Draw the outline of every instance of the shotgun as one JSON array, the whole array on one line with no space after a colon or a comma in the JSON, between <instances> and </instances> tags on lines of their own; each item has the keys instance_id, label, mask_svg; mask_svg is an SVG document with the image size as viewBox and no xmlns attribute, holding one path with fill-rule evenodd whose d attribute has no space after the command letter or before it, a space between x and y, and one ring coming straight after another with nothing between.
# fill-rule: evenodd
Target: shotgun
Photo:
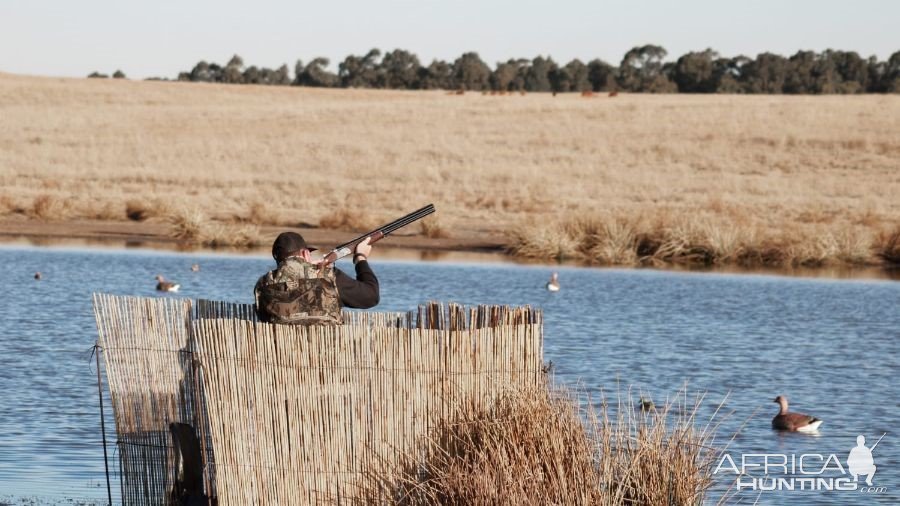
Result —
<instances>
[{"instance_id":1,"label":"shotgun","mask_svg":"<svg viewBox=\"0 0 900 506\"><path fill-rule=\"evenodd\" d=\"M356 244L370 237L370 244L378 241L393 232L399 229L423 218L435 212L434 204L430 204L389 223L381 226L354 239L336 247L323 258L322 265L326 265L334 262L351 254L355 248Z\"/></svg>"}]
</instances>

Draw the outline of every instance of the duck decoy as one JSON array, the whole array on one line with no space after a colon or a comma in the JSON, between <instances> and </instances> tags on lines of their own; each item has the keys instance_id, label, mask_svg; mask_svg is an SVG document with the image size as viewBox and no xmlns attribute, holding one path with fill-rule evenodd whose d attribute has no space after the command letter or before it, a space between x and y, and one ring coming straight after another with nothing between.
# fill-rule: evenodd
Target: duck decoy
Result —
<instances>
[{"instance_id":1,"label":"duck decoy","mask_svg":"<svg viewBox=\"0 0 900 506\"><path fill-rule=\"evenodd\" d=\"M34 275L34 279L37 280L41 280L43 276L42 277L42 273L38 271Z\"/></svg>"},{"instance_id":2,"label":"duck decoy","mask_svg":"<svg viewBox=\"0 0 900 506\"><path fill-rule=\"evenodd\" d=\"M180 289L180 284L165 280L162 275L157 275L155 279L158 281L156 288L157 291L171 292L176 292Z\"/></svg>"},{"instance_id":3,"label":"duck decoy","mask_svg":"<svg viewBox=\"0 0 900 506\"><path fill-rule=\"evenodd\" d=\"M778 403L780 407L779 413L772 419L772 426L774 430L804 432L815 432L823 421L815 417L805 414L788 412L788 401L785 396L780 395L775 398L773 402Z\"/></svg>"},{"instance_id":4,"label":"duck decoy","mask_svg":"<svg viewBox=\"0 0 900 506\"><path fill-rule=\"evenodd\" d=\"M560 289L558 278L558 273L554 272L551 276L550 281L546 285L546 290L553 292L558 292Z\"/></svg>"},{"instance_id":5,"label":"duck decoy","mask_svg":"<svg viewBox=\"0 0 900 506\"><path fill-rule=\"evenodd\" d=\"M191 265L191 270L192 272L196 272L200 271L200 267L199 264L196 263Z\"/></svg>"}]
</instances>

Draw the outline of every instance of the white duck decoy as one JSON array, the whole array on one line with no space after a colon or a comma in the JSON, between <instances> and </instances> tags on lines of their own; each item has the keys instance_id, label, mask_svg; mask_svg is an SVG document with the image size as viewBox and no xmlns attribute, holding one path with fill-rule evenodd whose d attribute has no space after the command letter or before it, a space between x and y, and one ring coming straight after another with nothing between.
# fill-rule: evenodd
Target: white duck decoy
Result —
<instances>
[{"instance_id":1,"label":"white duck decoy","mask_svg":"<svg viewBox=\"0 0 900 506\"><path fill-rule=\"evenodd\" d=\"M773 418L772 423L773 429L785 431L808 432L816 432L823 421L815 417L805 414L788 412L788 402L785 396L779 395L773 400L780 405L779 413Z\"/></svg>"},{"instance_id":2,"label":"white duck decoy","mask_svg":"<svg viewBox=\"0 0 900 506\"><path fill-rule=\"evenodd\" d=\"M200 270L200 265L196 263L194 264L192 264L191 269L192 272L199 272Z\"/></svg>"},{"instance_id":3,"label":"white duck decoy","mask_svg":"<svg viewBox=\"0 0 900 506\"><path fill-rule=\"evenodd\" d=\"M558 292L560 289L560 285L558 279L558 273L554 272L551 276L550 281L546 285L546 290L553 292Z\"/></svg>"},{"instance_id":4,"label":"white duck decoy","mask_svg":"<svg viewBox=\"0 0 900 506\"><path fill-rule=\"evenodd\" d=\"M171 292L176 292L180 289L180 284L165 280L162 275L157 275L155 279L158 281L156 288L157 291Z\"/></svg>"}]
</instances>

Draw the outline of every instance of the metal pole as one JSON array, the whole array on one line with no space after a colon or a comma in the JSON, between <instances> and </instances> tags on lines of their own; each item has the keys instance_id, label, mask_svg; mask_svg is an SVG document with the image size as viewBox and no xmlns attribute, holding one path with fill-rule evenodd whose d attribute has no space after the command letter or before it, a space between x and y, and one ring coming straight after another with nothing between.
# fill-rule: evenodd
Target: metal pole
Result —
<instances>
[{"instance_id":1,"label":"metal pole","mask_svg":"<svg viewBox=\"0 0 900 506\"><path fill-rule=\"evenodd\" d=\"M105 422L104 409L103 404L102 385L100 371L99 352L100 348L97 343L94 348L96 359L97 375L98 395L100 408L101 422L101 429L103 441L104 460L105 468L108 497L108 502L109 506L112 506L111 489L108 462L108 456L106 443Z\"/></svg>"}]
</instances>

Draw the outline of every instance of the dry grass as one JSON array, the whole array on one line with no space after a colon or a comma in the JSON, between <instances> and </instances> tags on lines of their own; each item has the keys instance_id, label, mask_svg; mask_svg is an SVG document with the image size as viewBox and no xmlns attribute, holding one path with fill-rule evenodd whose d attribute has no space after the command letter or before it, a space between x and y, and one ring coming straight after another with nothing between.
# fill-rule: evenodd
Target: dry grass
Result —
<instances>
[{"instance_id":1,"label":"dry grass","mask_svg":"<svg viewBox=\"0 0 900 506\"><path fill-rule=\"evenodd\" d=\"M368 504L386 502L408 505L518 504L639 504L646 505L699 504L711 483L711 467L718 452L713 446L714 427L696 427L694 419L698 405L672 404L658 411L645 413L631 401L620 402L615 412L604 406L598 411L581 409L574 398L564 392L537 389L512 392L500 398L490 410L470 413L442 423L417 451L406 456L398 467L386 476L369 476L361 500Z\"/></svg>"},{"instance_id":2,"label":"dry grass","mask_svg":"<svg viewBox=\"0 0 900 506\"><path fill-rule=\"evenodd\" d=\"M214 222L208 219L203 211L195 207L183 206L172 209L166 217L171 225L171 236L185 243L192 244L197 244L213 248L251 248L261 245L260 229L257 225L251 224L236 225Z\"/></svg>"},{"instance_id":3,"label":"dry grass","mask_svg":"<svg viewBox=\"0 0 900 506\"><path fill-rule=\"evenodd\" d=\"M200 242L207 234L209 223L205 214L199 209L195 207L179 207L170 211L167 218L171 225L171 235L180 240L187 242Z\"/></svg>"},{"instance_id":4,"label":"dry grass","mask_svg":"<svg viewBox=\"0 0 900 506\"><path fill-rule=\"evenodd\" d=\"M786 225L784 229L767 229L757 226L735 226L717 219L668 214L650 219L633 219L610 216L584 218L518 227L509 233L509 247L512 254L525 257L573 260L602 265L660 265L669 264L720 265L734 264L749 267L815 267L837 265L891 264L897 247L892 234L882 233L878 235L873 229L845 224L841 226L819 224L806 227Z\"/></svg>"},{"instance_id":5,"label":"dry grass","mask_svg":"<svg viewBox=\"0 0 900 506\"><path fill-rule=\"evenodd\" d=\"M35 78L0 74L0 198L10 198L32 215L31 202L42 194L56 195L71 203L68 219L91 217L110 202L192 202L214 222L307 223L362 230L432 201L440 212L441 226L457 237L478 233L497 235L522 225L575 222L578 216L604 216L596 238L581 245L561 242L541 231L531 242L556 243L552 256L586 255L577 248L588 245L599 262L629 264L636 261L629 244L664 239L654 260L740 263L777 254L777 263L851 263L884 261L865 244L900 221L900 123L900 96L641 96L621 94L614 100L585 100L576 94L500 97L404 91L332 90L180 83ZM530 246L511 244L516 251L529 251Z\"/></svg>"},{"instance_id":6,"label":"dry grass","mask_svg":"<svg viewBox=\"0 0 900 506\"><path fill-rule=\"evenodd\" d=\"M132 199L125 203L125 215L129 220L138 221L144 221L152 217L159 216L160 212L159 208L160 206L158 202L151 202L139 199Z\"/></svg>"},{"instance_id":7,"label":"dry grass","mask_svg":"<svg viewBox=\"0 0 900 506\"><path fill-rule=\"evenodd\" d=\"M419 222L420 230L425 237L432 238L445 238L449 237L449 233L443 226L439 218L433 215L432 215Z\"/></svg>"},{"instance_id":8,"label":"dry grass","mask_svg":"<svg viewBox=\"0 0 900 506\"><path fill-rule=\"evenodd\" d=\"M332 213L327 214L320 219L319 226L327 229L344 230L362 232L366 232L379 225L373 221L371 214L367 214L361 210L353 209L341 208Z\"/></svg>"},{"instance_id":9,"label":"dry grass","mask_svg":"<svg viewBox=\"0 0 900 506\"><path fill-rule=\"evenodd\" d=\"M26 214L30 217L40 220L47 221L59 221L67 219L71 216L71 205L69 201L56 195L48 194L40 194L34 198L29 209L26 210Z\"/></svg>"},{"instance_id":10,"label":"dry grass","mask_svg":"<svg viewBox=\"0 0 900 506\"><path fill-rule=\"evenodd\" d=\"M889 232L885 231L878 236L875 246L876 254L887 263L893 266L900 266L900 225L897 225L894 230Z\"/></svg>"},{"instance_id":11,"label":"dry grass","mask_svg":"<svg viewBox=\"0 0 900 506\"><path fill-rule=\"evenodd\" d=\"M87 209L78 213L82 215L94 220L115 221L121 221L124 214L127 214L125 207L121 202L109 201L96 205L92 205Z\"/></svg>"},{"instance_id":12,"label":"dry grass","mask_svg":"<svg viewBox=\"0 0 900 506\"><path fill-rule=\"evenodd\" d=\"M231 248L253 248L261 245L262 241L260 235L260 230L258 226L250 224L236 226L216 224L209 228L199 241L202 245L214 248L226 247Z\"/></svg>"}]
</instances>

